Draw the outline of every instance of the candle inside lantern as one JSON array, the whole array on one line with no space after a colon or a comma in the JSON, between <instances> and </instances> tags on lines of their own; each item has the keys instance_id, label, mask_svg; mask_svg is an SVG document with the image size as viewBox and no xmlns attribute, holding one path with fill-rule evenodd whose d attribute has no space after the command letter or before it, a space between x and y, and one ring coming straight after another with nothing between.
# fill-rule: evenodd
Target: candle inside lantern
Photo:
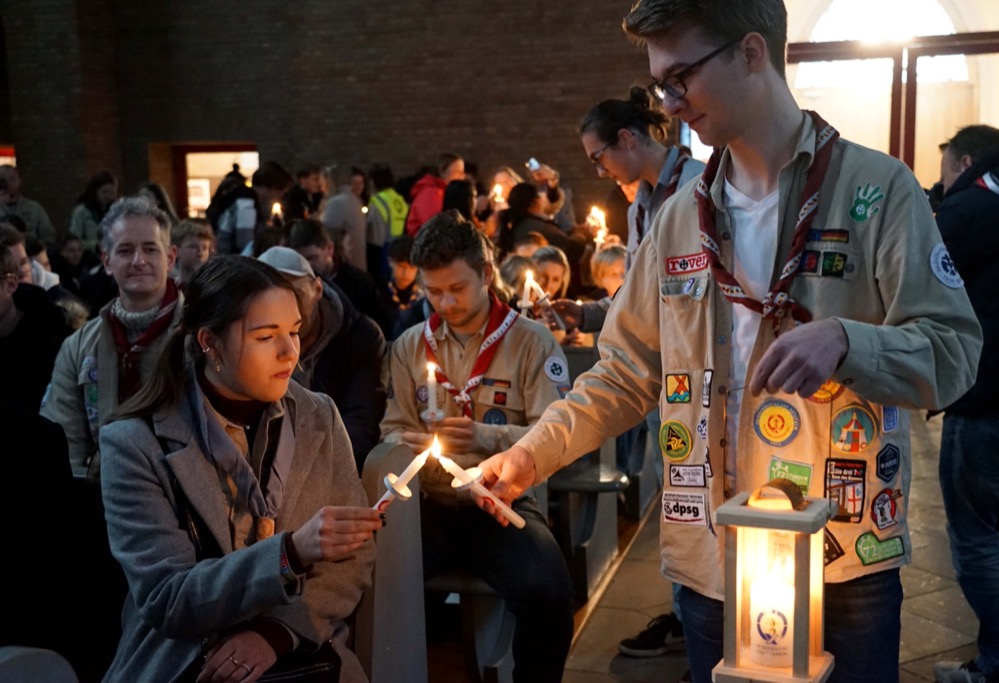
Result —
<instances>
[{"instance_id":1,"label":"candle inside lantern","mask_svg":"<svg viewBox=\"0 0 999 683\"><path fill-rule=\"evenodd\" d=\"M749 589L750 627L750 659L760 665L774 667L792 666L793 661L794 615L794 541L792 533L772 530L755 530L755 579L751 581ZM773 510L792 510L791 503L785 498L770 498L763 497L753 499L748 503L752 507Z\"/></svg>"},{"instance_id":2,"label":"candle inside lantern","mask_svg":"<svg viewBox=\"0 0 999 683\"><path fill-rule=\"evenodd\" d=\"M437 388L436 367L433 362L427 362L427 392L428 412L433 413L437 412Z\"/></svg>"}]
</instances>

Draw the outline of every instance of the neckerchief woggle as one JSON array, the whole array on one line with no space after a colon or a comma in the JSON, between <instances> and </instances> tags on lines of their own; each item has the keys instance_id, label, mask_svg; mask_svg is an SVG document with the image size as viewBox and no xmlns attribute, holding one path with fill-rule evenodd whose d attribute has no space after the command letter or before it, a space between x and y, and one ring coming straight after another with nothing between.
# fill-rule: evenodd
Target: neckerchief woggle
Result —
<instances>
[{"instance_id":1,"label":"neckerchief woggle","mask_svg":"<svg viewBox=\"0 0 999 683\"><path fill-rule=\"evenodd\" d=\"M437 356L437 341L434 335L443 322L439 314L435 312L425 322L423 330L427 360L435 365L437 382L451 395L467 417L473 417L471 392L480 385L484 376L497 352L499 343L513 325L519 315L517 311L502 303L490 289L490 314L485 328L484 337L469 377L462 388L458 389L447 377Z\"/></svg>"},{"instance_id":2,"label":"neckerchief woggle","mask_svg":"<svg viewBox=\"0 0 999 683\"><path fill-rule=\"evenodd\" d=\"M715 206L708 191L716 177L724 148L715 149L697 185L696 198L700 225L702 250L708 257L712 273L723 295L733 303L743 305L772 321L774 332L778 334L784 316L789 313L794 321L807 322L812 319L811 312L789 296L788 291L799 269L808 230L816 214L819 205L820 189L829 165L834 142L840 134L816 113L809 111L817 132L813 162L807 173L789 254L778 281L760 302L752 298L721 261L715 216Z\"/></svg>"}]
</instances>

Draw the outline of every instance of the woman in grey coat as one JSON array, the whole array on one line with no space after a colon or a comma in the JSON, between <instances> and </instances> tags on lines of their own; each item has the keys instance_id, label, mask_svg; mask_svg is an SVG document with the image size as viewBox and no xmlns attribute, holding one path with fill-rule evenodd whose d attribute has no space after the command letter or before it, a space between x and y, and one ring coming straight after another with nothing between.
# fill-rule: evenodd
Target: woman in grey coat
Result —
<instances>
[{"instance_id":1,"label":"woman in grey coat","mask_svg":"<svg viewBox=\"0 0 999 683\"><path fill-rule=\"evenodd\" d=\"M374 555L373 532L384 524L378 513L370 509L357 475L349 440L333 401L289 381L299 355L300 312L291 286L271 267L245 257L224 257L207 263L190 282L180 327L164 349L155 377L101 430L102 488L112 552L124 570L130 588L122 614L123 636L105 681L255 681L287 656L332 647L341 658L341 682L366 680L356 657L345 647L347 619L369 582ZM184 509L196 523L191 533Z\"/></svg>"}]
</instances>

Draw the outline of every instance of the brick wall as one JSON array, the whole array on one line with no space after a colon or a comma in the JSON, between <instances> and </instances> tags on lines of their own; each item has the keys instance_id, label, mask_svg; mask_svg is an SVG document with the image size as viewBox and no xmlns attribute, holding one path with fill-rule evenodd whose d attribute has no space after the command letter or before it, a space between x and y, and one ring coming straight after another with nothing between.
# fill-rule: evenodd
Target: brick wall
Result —
<instances>
[{"instance_id":1,"label":"brick wall","mask_svg":"<svg viewBox=\"0 0 999 683\"><path fill-rule=\"evenodd\" d=\"M126 191L149 177L149 147L152 143L253 140L264 159L274 158L293 170L304 161L366 166L384 160L401 176L433 160L440 151L453 150L478 163L484 174L505 163L519 168L532 155L556 167L574 190L578 211L608 195L610 183L598 180L579 143L575 128L589 107L605 97L623 97L630 85L648 81L646 56L628 42L619 26L630 0L582 0L571 2L420 0L377 4L362 0L301 0L295 3L247 0L237 3L130 0L10 0L3 13L11 64L12 115L15 140L28 186L39 199L70 210L81 170L120 164ZM40 110L27 104L21 94L47 104ZM115 93L97 105L92 97ZM74 185L71 193L61 189L66 180Z\"/></svg>"}]
</instances>

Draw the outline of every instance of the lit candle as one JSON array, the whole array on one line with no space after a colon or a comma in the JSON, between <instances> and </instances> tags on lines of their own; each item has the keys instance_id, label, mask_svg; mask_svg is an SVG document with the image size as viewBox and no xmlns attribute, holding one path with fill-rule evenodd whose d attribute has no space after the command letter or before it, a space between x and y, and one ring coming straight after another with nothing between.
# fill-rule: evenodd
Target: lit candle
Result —
<instances>
[{"instance_id":1,"label":"lit candle","mask_svg":"<svg viewBox=\"0 0 999 683\"><path fill-rule=\"evenodd\" d=\"M434 363L428 361L427 366L427 376L428 412L433 415L437 410L437 390L436 367Z\"/></svg>"},{"instance_id":2,"label":"lit candle","mask_svg":"<svg viewBox=\"0 0 999 683\"><path fill-rule=\"evenodd\" d=\"M440 447L435 438L431 451L446 471L453 476L456 481L451 484L456 488L463 489L467 488L477 496L489 499L505 518L517 528L523 528L527 524L522 517L482 485L480 481L482 471L477 468L467 471L452 460L441 454Z\"/></svg>"},{"instance_id":3,"label":"lit candle","mask_svg":"<svg viewBox=\"0 0 999 683\"><path fill-rule=\"evenodd\" d=\"M606 230L605 213L596 206L592 206L586 220L587 225L596 230L598 235L600 229L604 229L604 237L606 237Z\"/></svg>"},{"instance_id":4,"label":"lit candle","mask_svg":"<svg viewBox=\"0 0 999 683\"><path fill-rule=\"evenodd\" d=\"M523 309L532 307L532 302L530 296L536 284L534 281L533 271L528 270L525 275L522 295L520 300L518 303L519 308Z\"/></svg>"},{"instance_id":5,"label":"lit candle","mask_svg":"<svg viewBox=\"0 0 999 683\"><path fill-rule=\"evenodd\" d=\"M505 203L505 200L503 192L503 186L498 183L493 186L492 191L492 199L495 204L501 204Z\"/></svg>"},{"instance_id":6,"label":"lit candle","mask_svg":"<svg viewBox=\"0 0 999 683\"><path fill-rule=\"evenodd\" d=\"M606 227L600 227L594 239L598 252L602 249L606 239L608 231Z\"/></svg>"},{"instance_id":7,"label":"lit candle","mask_svg":"<svg viewBox=\"0 0 999 683\"><path fill-rule=\"evenodd\" d=\"M793 555L794 551L793 535L788 532L758 530L754 536L756 540L755 579L751 581L749 591L750 627L750 659L758 664L771 667L792 666L794 629L793 619L795 590L793 585L794 575ZM773 498L759 497L748 502L751 507L770 510L792 510L790 502L784 497Z\"/></svg>"},{"instance_id":8,"label":"lit candle","mask_svg":"<svg viewBox=\"0 0 999 683\"><path fill-rule=\"evenodd\" d=\"M271 218L273 223L280 222L283 218L283 211L282 206L280 202L274 202L272 206L272 213Z\"/></svg>"},{"instance_id":9,"label":"lit candle","mask_svg":"<svg viewBox=\"0 0 999 683\"><path fill-rule=\"evenodd\" d=\"M373 508L382 512L397 496L407 501L412 495L408 488L408 484L425 464L431 453L431 449L429 448L416 456L398 477L390 472L385 478L386 491ZM435 434L434 444L437 444L437 438Z\"/></svg>"}]
</instances>

